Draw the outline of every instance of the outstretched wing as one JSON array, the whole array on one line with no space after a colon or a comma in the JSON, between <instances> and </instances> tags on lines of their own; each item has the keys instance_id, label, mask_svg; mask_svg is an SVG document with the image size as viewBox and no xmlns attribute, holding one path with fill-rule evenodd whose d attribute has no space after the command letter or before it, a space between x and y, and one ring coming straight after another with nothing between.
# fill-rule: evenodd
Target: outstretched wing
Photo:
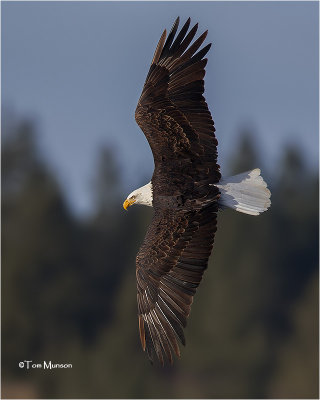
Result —
<instances>
[{"instance_id":1,"label":"outstretched wing","mask_svg":"<svg viewBox=\"0 0 320 400\"><path fill-rule=\"evenodd\" d=\"M198 23L188 32L190 24L190 17L176 36L180 18L177 18L166 41L166 30L162 35L156 49L152 62L135 114L136 120L146 136L152 150L155 162L154 187L161 187L162 192L168 184L168 177L176 176L176 182L199 182L200 184L217 183L221 178L217 161L217 141L214 134L215 130L213 121L206 102L203 96L205 68L207 61L204 57L210 48L211 43L199 50L206 37L207 31L191 44L195 36L198 27Z\"/></svg>"},{"instance_id":2,"label":"outstretched wing","mask_svg":"<svg viewBox=\"0 0 320 400\"><path fill-rule=\"evenodd\" d=\"M213 244L216 225L217 204L213 204L199 211L193 211L186 213L178 213L167 210L160 213L156 211L143 243L137 256L137 267L136 271L138 311L140 337L143 350L147 350L149 358L154 360L154 352L163 366L166 358L171 364L173 360L173 353L180 357L178 339L184 346L185 342L183 329L186 325L194 295L206 268Z\"/></svg>"}]
</instances>

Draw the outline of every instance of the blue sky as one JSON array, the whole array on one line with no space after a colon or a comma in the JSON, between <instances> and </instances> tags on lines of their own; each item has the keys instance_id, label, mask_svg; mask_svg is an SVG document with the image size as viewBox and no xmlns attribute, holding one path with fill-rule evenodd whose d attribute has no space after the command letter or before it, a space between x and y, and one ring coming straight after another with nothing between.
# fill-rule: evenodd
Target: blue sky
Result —
<instances>
[{"instance_id":1,"label":"blue sky","mask_svg":"<svg viewBox=\"0 0 320 400\"><path fill-rule=\"evenodd\" d=\"M206 98L215 122L219 144L219 161L223 172L228 161L238 146L239 127L249 124L254 127L265 164L272 172L286 143L296 143L301 146L310 164L316 168L318 157L318 59L318 2L211 2L2 2L2 104L19 116L33 117L38 123L41 148L46 159L57 173L73 207L80 215L88 212L92 203L91 187L99 149L104 144L112 144L123 174L123 192L130 192L144 179L150 179L153 168L153 159L146 140L134 120L134 112L156 44L164 28L169 29L178 14L183 22L190 16L193 23L199 22L199 33L209 29L207 41L214 43L208 55L207 73L205 80Z\"/></svg>"}]
</instances>

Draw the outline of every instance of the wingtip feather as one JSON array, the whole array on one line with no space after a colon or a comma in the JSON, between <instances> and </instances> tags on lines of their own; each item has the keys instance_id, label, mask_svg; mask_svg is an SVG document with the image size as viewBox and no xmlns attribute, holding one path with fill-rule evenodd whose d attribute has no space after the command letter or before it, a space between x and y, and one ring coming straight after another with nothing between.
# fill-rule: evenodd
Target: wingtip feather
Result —
<instances>
[{"instance_id":1,"label":"wingtip feather","mask_svg":"<svg viewBox=\"0 0 320 400\"><path fill-rule=\"evenodd\" d=\"M157 63L159 59L165 42L167 33L166 29L164 29L164 30L157 45L152 61L152 64Z\"/></svg>"}]
</instances>

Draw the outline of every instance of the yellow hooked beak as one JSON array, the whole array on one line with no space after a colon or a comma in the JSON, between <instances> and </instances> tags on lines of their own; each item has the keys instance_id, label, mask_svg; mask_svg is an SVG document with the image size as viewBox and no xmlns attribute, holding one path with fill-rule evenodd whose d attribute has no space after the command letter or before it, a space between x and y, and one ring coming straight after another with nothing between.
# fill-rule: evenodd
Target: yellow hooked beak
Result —
<instances>
[{"instance_id":1,"label":"yellow hooked beak","mask_svg":"<svg viewBox=\"0 0 320 400\"><path fill-rule=\"evenodd\" d=\"M126 199L123 204L123 208L126 210L127 210L127 208L134 204L136 200L134 199Z\"/></svg>"}]
</instances>

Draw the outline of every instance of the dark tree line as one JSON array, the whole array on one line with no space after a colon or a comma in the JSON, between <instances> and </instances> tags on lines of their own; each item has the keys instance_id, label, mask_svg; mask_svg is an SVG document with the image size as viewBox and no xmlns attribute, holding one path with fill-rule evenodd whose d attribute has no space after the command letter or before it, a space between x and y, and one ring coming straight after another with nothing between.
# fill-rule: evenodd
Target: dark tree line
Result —
<instances>
[{"instance_id":1,"label":"dark tree line","mask_svg":"<svg viewBox=\"0 0 320 400\"><path fill-rule=\"evenodd\" d=\"M122 209L123 194L119 185L119 170L111 148L101 149L94 188L95 212L85 220L75 217L65 200L61 187L41 156L32 123L24 121L5 127L2 146L2 383L3 397L72 398L189 398L273 398L318 398L318 178L315 172L307 168L298 148L288 147L276 169L262 171L271 184L272 204L271 210L258 218L227 211L220 214L214 250L204 279L195 298L186 334L187 346L182 352L182 359L168 368L151 367L140 348L136 321L135 255L151 216L151 210L133 206L127 214ZM259 154L250 135L244 133L229 171L238 173L261 165ZM49 373L39 370L27 372L17 367L20 360L67 362L74 364L72 370L57 370Z\"/></svg>"}]
</instances>

